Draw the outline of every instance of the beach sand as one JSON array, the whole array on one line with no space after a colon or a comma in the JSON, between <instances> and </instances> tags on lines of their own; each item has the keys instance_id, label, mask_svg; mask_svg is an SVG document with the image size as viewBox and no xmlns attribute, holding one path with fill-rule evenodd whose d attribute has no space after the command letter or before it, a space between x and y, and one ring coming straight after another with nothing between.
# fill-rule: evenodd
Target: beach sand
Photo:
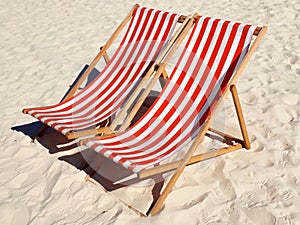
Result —
<instances>
[{"instance_id":1,"label":"beach sand","mask_svg":"<svg viewBox=\"0 0 300 225\"><path fill-rule=\"evenodd\" d=\"M300 47L299 20L300 4L298 0L284 1L275 0L265 1L254 0L250 2L234 0L190 1L126 1L116 0L98 1L68 0L40 1L0 0L0 106L0 142L0 224L44 224L121 224L160 224L196 224L295 225L300 224L300 82ZM152 181L144 181L140 183L126 182L113 186L109 181L129 174L122 168L105 160L108 169L113 167L113 171L103 171L101 181L114 191L107 193L97 184L83 181L86 173L83 169L86 162L95 157L95 153L75 146L68 147L64 138L57 133L48 131L41 140L31 143L30 138L40 124L30 116L21 114L24 107L48 105L58 103L84 65L90 63L94 56L127 14L135 3L146 6L186 15L194 13L257 25L266 25L270 28L238 82L238 89L252 146L251 150L241 150L186 168L165 203L164 209L156 216L145 218L127 207L124 201L141 210L146 210L152 200ZM224 107L226 112L226 131L239 135L233 107L229 98Z\"/></svg>"}]
</instances>

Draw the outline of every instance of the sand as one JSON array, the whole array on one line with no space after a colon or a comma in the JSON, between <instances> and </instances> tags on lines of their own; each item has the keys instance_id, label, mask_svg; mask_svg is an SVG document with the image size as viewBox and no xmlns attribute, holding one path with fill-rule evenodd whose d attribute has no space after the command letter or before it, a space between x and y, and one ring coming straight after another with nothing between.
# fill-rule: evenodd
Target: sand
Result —
<instances>
[{"instance_id":1,"label":"sand","mask_svg":"<svg viewBox=\"0 0 300 225\"><path fill-rule=\"evenodd\" d=\"M43 138L30 144L30 137L40 124L30 117L21 113L22 108L30 106L39 106L57 103L85 64L89 63L96 54L99 48L109 37L131 8L135 2L115 0L99 1L68 0L42 1L0 0L0 103L1 107L0 116L0 174L0 224L137 224L230 224L293 225L300 224L300 119L299 63L300 51L299 19L300 4L298 0L284 1L275 0L265 1L228 1L224 0L200 1L139 1L140 5L176 12L187 15L196 12L205 15L260 25L266 25L270 28L237 84L252 145L251 151L242 150L199 164L187 168L167 199L163 211L154 217L142 218L121 201L127 202L144 211L151 202L151 182L133 183L127 182L124 188L115 185L112 192L107 193L98 185L85 181L84 161L94 157L93 152L73 146L63 145L66 141L60 134L48 131ZM224 106L226 113L226 130L238 135L239 131L235 129L236 121L232 104L228 101ZM127 174L122 168L113 165L114 172L108 171L116 180ZM112 164L105 161L109 169Z\"/></svg>"}]
</instances>

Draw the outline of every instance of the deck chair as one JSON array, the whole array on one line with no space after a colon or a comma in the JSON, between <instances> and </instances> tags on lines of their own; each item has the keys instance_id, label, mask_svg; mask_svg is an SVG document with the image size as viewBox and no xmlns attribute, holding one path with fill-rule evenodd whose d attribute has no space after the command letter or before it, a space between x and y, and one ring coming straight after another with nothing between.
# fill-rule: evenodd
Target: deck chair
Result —
<instances>
[{"instance_id":1,"label":"deck chair","mask_svg":"<svg viewBox=\"0 0 300 225\"><path fill-rule=\"evenodd\" d=\"M131 127L120 132L92 138L81 141L81 144L90 148L137 174L141 179L168 171L175 170L156 202L149 212L150 216L156 214L159 210L186 166L242 148L250 149L250 144L237 93L235 84L266 31L267 27L259 27L201 16L197 16L185 46L180 51L180 55L169 77L165 86L156 100L146 113ZM231 91L235 106L243 139L239 139L223 132L210 128L212 121L219 109L221 104ZM223 137L233 140L230 145L223 148L198 155L193 155L207 132L214 132ZM164 160L171 156L176 152L181 151L190 143L189 147L183 159L162 165ZM165 71L166 62L159 63L158 74Z\"/></svg>"},{"instance_id":2,"label":"deck chair","mask_svg":"<svg viewBox=\"0 0 300 225\"><path fill-rule=\"evenodd\" d=\"M100 133L104 133L110 129L104 127L100 129L97 125L111 117L122 105L128 95L136 86L138 82L149 70L154 71L153 65L158 63L164 53L164 48L170 39L177 23L178 22L183 22L178 14L160 11L135 5L128 15L107 42L102 48L83 75L60 103L51 106L30 108L23 109L23 113L31 115L45 124L64 134L68 139ZM80 92L75 93L103 56L107 64L97 77ZM120 44L110 60L107 54L107 51L111 44L130 20L130 23ZM43 133L44 128L39 134Z\"/></svg>"}]
</instances>

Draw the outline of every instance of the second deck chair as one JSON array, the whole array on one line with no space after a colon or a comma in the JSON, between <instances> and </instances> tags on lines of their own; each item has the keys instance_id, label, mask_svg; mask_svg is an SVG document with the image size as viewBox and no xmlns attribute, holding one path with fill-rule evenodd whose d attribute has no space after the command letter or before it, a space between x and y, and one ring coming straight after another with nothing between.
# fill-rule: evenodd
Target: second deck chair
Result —
<instances>
[{"instance_id":1,"label":"second deck chair","mask_svg":"<svg viewBox=\"0 0 300 225\"><path fill-rule=\"evenodd\" d=\"M113 35L104 46L79 81L61 103L50 106L24 109L23 113L28 114L34 117L65 135L68 139L92 134L98 132L94 128L101 122L106 120L119 109L129 93L135 86L139 80L149 69L155 61L165 45L169 40L180 17L174 13L170 13L143 7L135 5L129 14L117 29ZM80 92L74 95L76 90L86 78L102 56L109 62L96 78L86 87ZM121 31L128 21L131 21L119 46L110 60L109 59L106 52L113 41ZM84 129L92 129L89 133Z\"/></svg>"},{"instance_id":2,"label":"second deck chair","mask_svg":"<svg viewBox=\"0 0 300 225\"><path fill-rule=\"evenodd\" d=\"M166 186L150 212L151 215L156 214L184 169L186 165L242 148L250 148L249 142L235 86L237 79L258 45L266 30L266 27L258 28L254 26L199 16L196 21L185 46L164 88L149 110L130 128L118 133L82 141L81 143L137 174L141 178L171 170L175 170ZM219 135L234 139L232 145L215 151L193 156L199 144L203 139L205 134L209 131L212 119L220 107L221 103L231 91L232 93L244 140L240 140L224 133L215 131ZM192 142L184 157L180 161L159 165L158 164ZM164 71L165 64L161 63L157 73ZM252 43L253 35L258 35Z\"/></svg>"}]
</instances>

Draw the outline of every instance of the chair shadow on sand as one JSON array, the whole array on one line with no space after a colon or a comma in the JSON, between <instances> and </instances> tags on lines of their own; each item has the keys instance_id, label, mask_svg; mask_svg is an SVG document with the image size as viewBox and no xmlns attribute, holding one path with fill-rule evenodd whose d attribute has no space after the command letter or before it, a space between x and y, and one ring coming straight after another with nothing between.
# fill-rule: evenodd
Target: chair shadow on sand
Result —
<instances>
[{"instance_id":1,"label":"chair shadow on sand","mask_svg":"<svg viewBox=\"0 0 300 225\"><path fill-rule=\"evenodd\" d=\"M146 213L136 210L139 214L143 216L147 215L155 204L159 197L165 181L161 173L156 175L142 179L138 178L139 177L130 178L133 173L111 160L106 158L93 150L86 148L73 154L68 154L67 151L76 149L78 146L74 141L67 139L64 135L53 129L48 127L48 128L42 137L37 137L36 140L49 151L50 154L60 153L66 151L65 155L58 157L58 159L68 163L78 169L83 171L87 174L93 173L93 179L92 183L96 182L102 186L108 193L121 188L134 185L146 180L151 179L155 182L151 192L153 198L151 205ZM22 133L28 136L32 139L43 125L41 122L32 122L24 125L13 127L11 129ZM222 143L230 144L237 140L231 139L225 139L217 135L208 133L205 135L214 140L218 140ZM95 173L92 168L98 167L96 162L101 162L101 165ZM133 118L133 121L137 121L139 118ZM137 114L140 117L142 112Z\"/></svg>"},{"instance_id":2,"label":"chair shadow on sand","mask_svg":"<svg viewBox=\"0 0 300 225\"><path fill-rule=\"evenodd\" d=\"M73 150L77 148L79 144L71 140L67 139L64 135L52 128L48 126L42 137L36 137L37 132L45 125L39 121L12 127L11 130L20 132L34 140L38 141L51 154L66 152L66 154L57 158L66 162L80 170L84 171L86 174L90 174L94 167L92 163L101 162L101 167L99 167L92 177L94 181L100 184L108 192L116 190L120 188L136 184L144 180L153 179L155 184L152 190L153 201L151 205L154 205L159 196L164 183L163 175L158 175L143 179L137 177L126 180L127 178L134 174L116 163L95 152L95 151L87 148L76 153L72 154L68 154L67 151ZM90 83L99 73L99 70L94 69L89 75L86 85ZM67 95L70 90L88 67L88 65L85 65L65 95ZM138 117L145 112L141 112L133 119L133 123L138 120ZM120 180L125 180L119 183Z\"/></svg>"},{"instance_id":3,"label":"chair shadow on sand","mask_svg":"<svg viewBox=\"0 0 300 225\"><path fill-rule=\"evenodd\" d=\"M152 190L153 201L150 208L151 209L160 195L161 190L164 184L164 180L162 175L158 175L144 179L140 179L137 177L126 179L134 174L117 163L116 163L95 152L95 151L87 148L73 154L68 154L67 152L78 147L77 143L68 139L62 134L53 129L48 127L48 128L42 137L37 137L36 140L51 154L59 153L66 151L66 155L60 156L58 159L68 163L78 169L83 171L87 174L89 174L93 171L94 163L101 162L101 167L99 167L92 177L94 182L96 182L102 186L105 190L109 192L125 187L140 183L142 180L153 179L155 183ZM10 129L23 133L32 139L43 125L40 121L14 127ZM124 179L127 181L117 182Z\"/></svg>"},{"instance_id":4,"label":"chair shadow on sand","mask_svg":"<svg viewBox=\"0 0 300 225\"><path fill-rule=\"evenodd\" d=\"M150 177L142 179L137 177L131 178L133 173L116 163L95 152L95 151L87 148L75 153L68 154L68 151L76 149L78 147L78 143L73 140L67 139L64 135L52 128L48 127L42 137L36 137L36 140L52 154L66 152L65 155L58 157L58 159L66 162L80 170L84 171L87 174L93 174L92 179L102 186L105 190L109 192L125 187L137 184L144 180L152 179L155 183L152 189L152 196L153 200L147 214L160 196L160 193L164 185L164 177L160 174ZM10 128L14 131L21 132L32 139L34 139L37 133L44 124L39 121ZM133 125L146 111L152 104L158 93L150 93L151 97L146 99L143 105L138 112L132 120ZM232 144L233 139L231 140L224 139L212 134L205 134L212 139L228 144ZM95 68L88 77L86 85L88 84L100 73ZM68 90L67 94L72 87L88 67L88 64L84 67ZM101 162L101 167L93 165L98 162ZM95 172L93 168L98 168ZM161 85L165 85L162 82Z\"/></svg>"}]
</instances>

